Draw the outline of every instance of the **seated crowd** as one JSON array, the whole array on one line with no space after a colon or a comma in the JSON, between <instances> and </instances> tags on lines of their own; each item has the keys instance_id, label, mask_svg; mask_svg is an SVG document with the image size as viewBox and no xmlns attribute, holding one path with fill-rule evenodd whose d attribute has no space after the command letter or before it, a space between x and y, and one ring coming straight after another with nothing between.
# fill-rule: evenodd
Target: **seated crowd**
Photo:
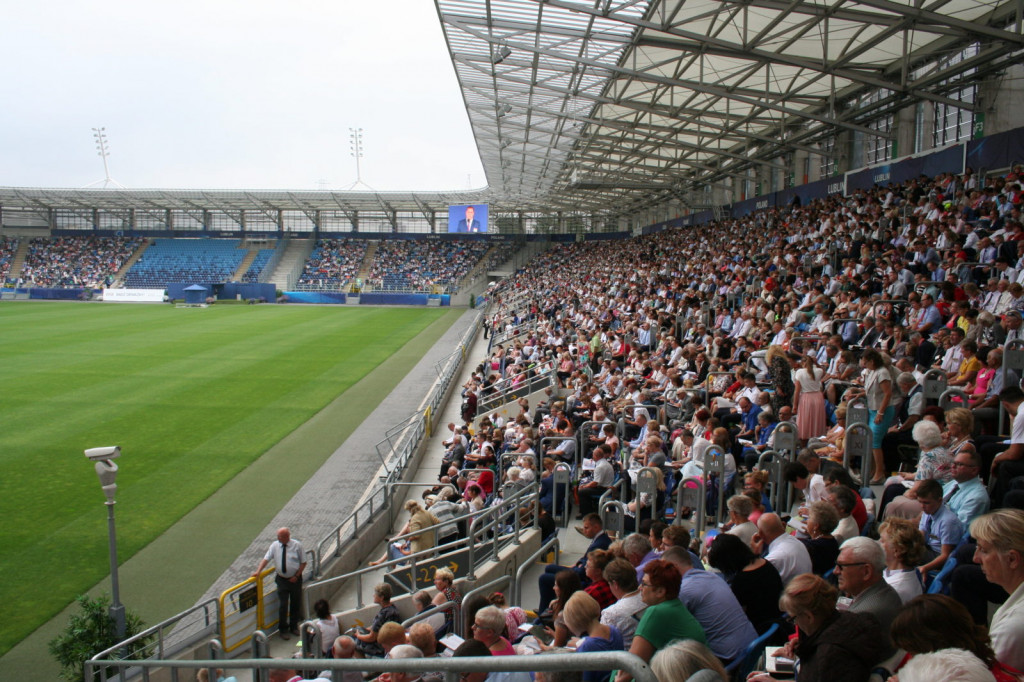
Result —
<instances>
[{"instance_id":1,"label":"seated crowd","mask_svg":"<svg viewBox=\"0 0 1024 682\"><path fill-rule=\"evenodd\" d=\"M142 239L118 237L109 238L93 237L62 237L58 238L32 238L23 268L20 273L8 272L7 277L21 280L28 285L39 287L91 287L98 288L111 285L117 273L143 243Z\"/></svg>"},{"instance_id":2,"label":"seated crowd","mask_svg":"<svg viewBox=\"0 0 1024 682\"><path fill-rule=\"evenodd\" d=\"M562 244L542 255L497 290L487 330L501 337L463 390L465 424L451 424L438 485L424 506L409 501L410 520L381 562L433 547L419 530L436 525L439 545L465 535L465 517L505 503L508 491L539 480L542 534L556 531L554 518L577 509L589 546L573 565L549 565L539 577L537 605L507 605L502 595L460 608L473 639L461 645L483 655L522 655L550 650L629 651L648 661L661 680L684 680L696 670L710 669L725 681L755 642L778 645L780 658L795 659L798 680L867 680L873 671L907 680L1015 680L1024 666L1024 396L1017 373L1002 368L1003 356L1019 338L1024 304L1024 240L1017 173L980 183L969 171L771 210L694 229L671 230L626 241ZM712 530L692 526L689 509L675 508L673 489L690 484L720 450L725 477L708 487L723 491L728 518ZM772 494L762 455L775 456L775 437L791 428L796 441L781 474L794 491L794 505ZM521 399L478 417L477 407L546 373L552 380L542 401ZM606 493L623 505L625 532L614 538L605 530L598 503ZM847 417L867 411L863 458L846 453ZM922 395L926 372L958 390L944 409ZM368 633L355 633L356 646L383 638L404 647L414 632L389 634L376 620ZM422 595L422 609L454 600L442 575L436 596ZM583 672L584 679L627 681L626 671ZM654 477L656 490L637 493L640 474ZM555 485L555 471L568 468L571 483ZM526 635L519 626L532 620L543 629ZM700 500L713 516L717 499ZM1011 435L1000 436L1000 411ZM773 679L754 671L749 680Z\"/></svg>"},{"instance_id":3,"label":"seated crowd","mask_svg":"<svg viewBox=\"0 0 1024 682\"><path fill-rule=\"evenodd\" d=\"M341 239L324 239L318 240L312 252L306 261L298 282L298 286L312 286L339 289L345 286L357 276L369 244L368 240L343 238Z\"/></svg>"},{"instance_id":4,"label":"seated crowd","mask_svg":"<svg viewBox=\"0 0 1024 682\"><path fill-rule=\"evenodd\" d=\"M376 286L386 289L399 289L410 288L421 289L433 286L454 287L474 268L490 247L488 242L461 240L386 240L380 242L370 267L368 280Z\"/></svg>"},{"instance_id":5,"label":"seated crowd","mask_svg":"<svg viewBox=\"0 0 1024 682\"><path fill-rule=\"evenodd\" d=\"M7 283L8 276L14 257L17 252L19 245L19 239L15 238L9 238L5 236L0 236L0 283Z\"/></svg>"},{"instance_id":6,"label":"seated crowd","mask_svg":"<svg viewBox=\"0 0 1024 682\"><path fill-rule=\"evenodd\" d=\"M500 591L464 600L448 568L434 574L436 593L418 592L413 600L419 619L406 629L387 582L374 587L376 611L368 627L346 627L322 600L315 605L323 658L432 658L440 656L525 656L564 652L628 651L648 662L661 682L683 682L700 669L725 682L760 644L779 645L772 655L795 661L797 680L867 680L871 674L931 682L938 680L1020 680L1024 654L1024 623L1020 596L1024 588L1024 511L1004 509L980 516L970 525L983 575L1012 595L995 613L990 627L977 623L965 606L952 597L908 589L901 562L924 549L921 533L904 519L883 523L882 542L858 535L843 542L833 564L834 581L811 571L806 542L788 534L775 514L762 514L750 545L737 534L721 533L711 542L706 567L687 547L691 536L684 527L645 522L645 533L630 533L616 540L608 535L598 514L587 514L581 527L591 544L572 567L550 565L540 578L541 600L535 610L510 604ZM579 680L626 682L632 677L624 670L562 670L542 675ZM530 673L492 673L493 680L530 681ZM465 625L465 638L446 638L457 618ZM439 682L444 678L426 663L418 675ZM755 670L745 679L764 682L779 678ZM825 514L827 524L836 521L833 512Z\"/></svg>"}]
</instances>

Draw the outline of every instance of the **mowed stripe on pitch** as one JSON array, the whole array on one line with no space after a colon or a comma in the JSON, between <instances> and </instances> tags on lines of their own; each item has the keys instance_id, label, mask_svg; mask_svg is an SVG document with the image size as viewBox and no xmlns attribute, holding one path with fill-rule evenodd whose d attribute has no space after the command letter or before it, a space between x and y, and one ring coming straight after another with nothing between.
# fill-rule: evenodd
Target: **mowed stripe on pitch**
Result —
<instances>
[{"instance_id":1,"label":"mowed stripe on pitch","mask_svg":"<svg viewBox=\"0 0 1024 682\"><path fill-rule=\"evenodd\" d=\"M119 443L125 452L117 499L134 512L117 517L121 561L142 547L280 439L291 432L441 315L438 309L352 309L268 306L217 306L201 311L158 306L19 303L0 307L0 468L0 510L7 522L0 534L0 568L8 578L0 589L0 603L16 605L0 630L0 653L105 575L105 526L98 483L80 451L87 447ZM22 570L27 560L34 566L31 575Z\"/></svg>"}]
</instances>

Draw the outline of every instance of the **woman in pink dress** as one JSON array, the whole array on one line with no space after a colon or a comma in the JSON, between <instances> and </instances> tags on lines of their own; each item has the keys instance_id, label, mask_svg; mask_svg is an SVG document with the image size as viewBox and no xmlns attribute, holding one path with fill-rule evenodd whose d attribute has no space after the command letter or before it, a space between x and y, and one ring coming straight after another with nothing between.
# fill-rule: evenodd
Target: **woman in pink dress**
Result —
<instances>
[{"instance_id":1,"label":"woman in pink dress","mask_svg":"<svg viewBox=\"0 0 1024 682\"><path fill-rule=\"evenodd\" d=\"M811 355L797 356L791 354L794 366L799 366L794 375L793 411L796 417L798 435L801 442L805 443L810 438L824 435L827 431L823 389L824 370L816 366Z\"/></svg>"}]
</instances>

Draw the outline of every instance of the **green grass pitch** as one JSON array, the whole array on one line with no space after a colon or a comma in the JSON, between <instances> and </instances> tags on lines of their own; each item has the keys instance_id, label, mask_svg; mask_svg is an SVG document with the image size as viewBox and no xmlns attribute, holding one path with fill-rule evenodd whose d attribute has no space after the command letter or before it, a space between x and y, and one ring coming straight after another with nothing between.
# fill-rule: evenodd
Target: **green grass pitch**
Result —
<instances>
[{"instance_id":1,"label":"green grass pitch","mask_svg":"<svg viewBox=\"0 0 1024 682\"><path fill-rule=\"evenodd\" d=\"M81 451L92 446L121 445L123 453L118 481L118 508L133 510L116 516L120 559L122 563L447 311L422 308L356 308L223 305L204 309L178 309L162 305L46 303L0 304L0 548L0 600L6 615L0 624L0 655L108 573L106 525L98 479Z\"/></svg>"}]
</instances>

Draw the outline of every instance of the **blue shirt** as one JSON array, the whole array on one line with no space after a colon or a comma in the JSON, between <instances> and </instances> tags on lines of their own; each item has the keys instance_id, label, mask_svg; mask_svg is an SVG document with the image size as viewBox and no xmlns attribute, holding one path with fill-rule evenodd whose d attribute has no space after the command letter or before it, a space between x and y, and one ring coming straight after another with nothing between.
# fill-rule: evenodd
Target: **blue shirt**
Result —
<instances>
[{"instance_id":1,"label":"blue shirt","mask_svg":"<svg viewBox=\"0 0 1024 682\"><path fill-rule=\"evenodd\" d=\"M937 553L941 553L941 545L957 545L963 537L963 526L957 515L946 506L942 504L933 515L923 514L919 526L925 537L926 544Z\"/></svg>"},{"instance_id":2,"label":"blue shirt","mask_svg":"<svg viewBox=\"0 0 1024 682\"><path fill-rule=\"evenodd\" d=\"M962 483L951 480L943 485L943 497L944 503L959 519L963 528L967 528L974 519L988 512L991 502L987 490L978 476Z\"/></svg>"},{"instance_id":3,"label":"blue shirt","mask_svg":"<svg viewBox=\"0 0 1024 682\"><path fill-rule=\"evenodd\" d=\"M753 432L758 423L758 416L763 409L757 404L752 404L749 410L743 414L741 419L744 431Z\"/></svg>"},{"instance_id":4,"label":"blue shirt","mask_svg":"<svg viewBox=\"0 0 1024 682\"><path fill-rule=\"evenodd\" d=\"M577 646L576 651L582 653L591 652L620 651L624 651L624 643L621 635L617 629L613 626L609 626L610 633L609 640L591 636L585 636ZM583 671L583 682L602 682L607 679L611 671L606 670L604 671Z\"/></svg>"},{"instance_id":5,"label":"blue shirt","mask_svg":"<svg viewBox=\"0 0 1024 682\"><path fill-rule=\"evenodd\" d=\"M942 316L936 306L932 305L927 308L923 311L922 317L919 323L920 331L925 334L935 333L942 324Z\"/></svg>"},{"instance_id":6,"label":"blue shirt","mask_svg":"<svg viewBox=\"0 0 1024 682\"><path fill-rule=\"evenodd\" d=\"M683 575L679 598L704 629L708 646L716 657L728 662L741 655L749 644L757 637L757 633L728 584L718 574L690 569Z\"/></svg>"}]
</instances>

